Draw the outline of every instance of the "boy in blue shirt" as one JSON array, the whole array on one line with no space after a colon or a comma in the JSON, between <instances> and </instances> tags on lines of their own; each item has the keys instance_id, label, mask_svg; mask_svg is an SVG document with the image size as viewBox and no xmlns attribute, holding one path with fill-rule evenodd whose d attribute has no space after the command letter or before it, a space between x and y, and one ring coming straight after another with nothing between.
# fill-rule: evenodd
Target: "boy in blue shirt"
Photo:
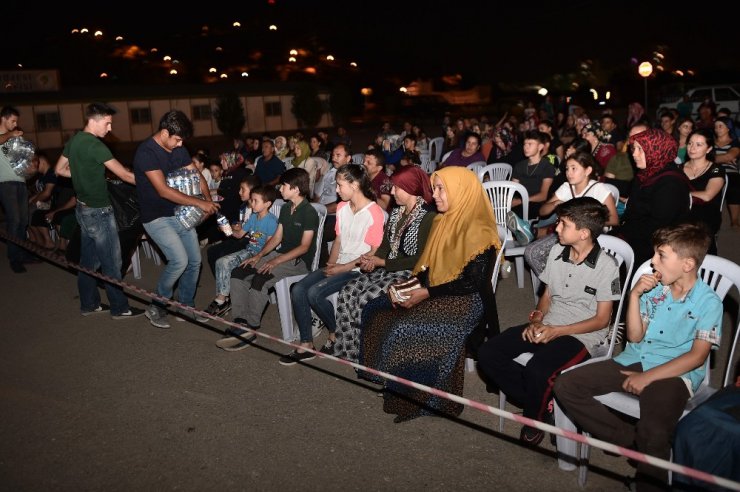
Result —
<instances>
[{"instance_id":1,"label":"boy in blue shirt","mask_svg":"<svg viewBox=\"0 0 740 492\"><path fill-rule=\"evenodd\" d=\"M260 186L252 189L249 199L251 214L241 228L242 237L246 247L233 253L224 255L215 262L215 272L217 295L205 311L215 316L222 316L231 309L231 305L229 297L231 273L236 266L246 266L246 260L260 252L271 236L275 233L278 223L277 218L269 211L276 197L276 192L273 186Z\"/></svg>"},{"instance_id":2,"label":"boy in blue shirt","mask_svg":"<svg viewBox=\"0 0 740 492\"><path fill-rule=\"evenodd\" d=\"M555 383L555 395L567 414L584 430L601 439L651 455L669 460L673 432L687 402L704 379L707 359L711 350L718 347L721 336L723 308L718 295L696 275L712 240L703 225L681 224L658 229L653 235L654 254L652 258L654 273L642 275L630 292L626 323L627 346L624 351L613 359L587 365L561 375ZM612 392L627 392L640 398L640 419L636 425L625 422L593 397ZM641 462L637 468L637 490L662 489L666 487L667 471Z\"/></svg>"}]
</instances>

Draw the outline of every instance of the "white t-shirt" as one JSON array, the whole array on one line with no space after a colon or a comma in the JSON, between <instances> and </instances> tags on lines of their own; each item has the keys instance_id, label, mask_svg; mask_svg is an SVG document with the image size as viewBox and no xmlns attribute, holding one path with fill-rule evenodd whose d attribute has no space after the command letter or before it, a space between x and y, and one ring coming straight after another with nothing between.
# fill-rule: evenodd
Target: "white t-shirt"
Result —
<instances>
[{"instance_id":1,"label":"white t-shirt","mask_svg":"<svg viewBox=\"0 0 740 492\"><path fill-rule=\"evenodd\" d=\"M383 239L384 213L380 206L374 201L369 203L356 213L352 212L349 202L340 201L337 205L335 231L338 237L341 237L339 254L337 264L345 264L368 252L373 248L379 247ZM359 270L358 268L352 270Z\"/></svg>"},{"instance_id":2,"label":"white t-shirt","mask_svg":"<svg viewBox=\"0 0 740 492\"><path fill-rule=\"evenodd\" d=\"M607 187L602 183L593 180L589 180L588 184L581 194L573 194L571 186L568 182L563 183L556 191L555 194L558 199L563 202L569 201L570 199L585 196L594 198L603 204L611 193Z\"/></svg>"}]
</instances>

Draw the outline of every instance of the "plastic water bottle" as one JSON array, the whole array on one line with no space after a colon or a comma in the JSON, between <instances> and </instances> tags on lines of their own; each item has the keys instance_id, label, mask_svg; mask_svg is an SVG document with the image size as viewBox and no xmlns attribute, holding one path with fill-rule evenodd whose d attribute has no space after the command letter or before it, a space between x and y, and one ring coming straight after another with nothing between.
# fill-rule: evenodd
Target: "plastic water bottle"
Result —
<instances>
[{"instance_id":1,"label":"plastic water bottle","mask_svg":"<svg viewBox=\"0 0 740 492\"><path fill-rule=\"evenodd\" d=\"M219 227L222 232L228 237L232 235L233 231L231 226L228 220L228 218L221 214L218 214L216 219Z\"/></svg>"}]
</instances>

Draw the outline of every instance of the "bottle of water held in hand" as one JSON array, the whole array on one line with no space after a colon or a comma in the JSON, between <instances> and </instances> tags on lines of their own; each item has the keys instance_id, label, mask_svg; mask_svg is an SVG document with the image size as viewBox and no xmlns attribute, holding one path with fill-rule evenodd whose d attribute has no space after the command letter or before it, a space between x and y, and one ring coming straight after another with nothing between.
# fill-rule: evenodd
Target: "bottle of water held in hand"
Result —
<instances>
[{"instance_id":1,"label":"bottle of water held in hand","mask_svg":"<svg viewBox=\"0 0 740 492\"><path fill-rule=\"evenodd\" d=\"M218 214L216 219L220 230L224 233L227 237L232 235L233 233L232 229L227 217L222 214Z\"/></svg>"}]
</instances>

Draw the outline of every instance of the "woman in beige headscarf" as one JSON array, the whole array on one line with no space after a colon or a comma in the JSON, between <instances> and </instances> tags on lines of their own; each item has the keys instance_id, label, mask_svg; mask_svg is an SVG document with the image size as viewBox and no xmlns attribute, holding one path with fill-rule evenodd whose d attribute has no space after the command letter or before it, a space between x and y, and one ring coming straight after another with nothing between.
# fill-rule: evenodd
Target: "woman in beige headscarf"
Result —
<instances>
[{"instance_id":1,"label":"woman in beige headscarf","mask_svg":"<svg viewBox=\"0 0 740 492\"><path fill-rule=\"evenodd\" d=\"M275 153L280 160L284 160L288 154L289 149L288 147L286 138L283 136L277 136L274 141L275 147Z\"/></svg>"},{"instance_id":2,"label":"woman in beige headscarf","mask_svg":"<svg viewBox=\"0 0 740 492\"><path fill-rule=\"evenodd\" d=\"M365 365L461 396L463 387L465 348L467 336L485 319L492 334L499 332L495 301L491 287L491 275L496 253L501 247L492 206L475 174L463 167L452 166L435 172L431 179L437 211L425 248L412 273L420 282L420 287L404 293L410 297L402 302L393 302L385 295L370 301L363 310L360 346L360 361ZM434 413L458 415L463 406L387 380L383 411L397 415L394 421L399 422ZM375 378L362 373L362 377Z\"/></svg>"}]
</instances>

